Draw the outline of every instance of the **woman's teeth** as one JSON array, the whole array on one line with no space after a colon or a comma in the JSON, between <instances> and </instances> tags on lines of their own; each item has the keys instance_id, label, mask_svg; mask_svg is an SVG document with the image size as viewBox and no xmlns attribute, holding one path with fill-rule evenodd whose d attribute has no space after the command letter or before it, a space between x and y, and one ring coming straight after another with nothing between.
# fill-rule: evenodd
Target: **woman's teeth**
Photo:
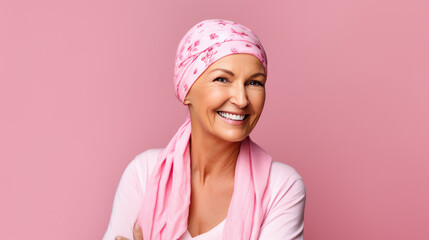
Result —
<instances>
[{"instance_id":1,"label":"woman's teeth","mask_svg":"<svg viewBox=\"0 0 429 240\"><path fill-rule=\"evenodd\" d=\"M242 115L238 115L222 112L218 111L220 112L217 112L219 115L225 118L232 120L240 121L245 119L247 115L248 114Z\"/></svg>"}]
</instances>

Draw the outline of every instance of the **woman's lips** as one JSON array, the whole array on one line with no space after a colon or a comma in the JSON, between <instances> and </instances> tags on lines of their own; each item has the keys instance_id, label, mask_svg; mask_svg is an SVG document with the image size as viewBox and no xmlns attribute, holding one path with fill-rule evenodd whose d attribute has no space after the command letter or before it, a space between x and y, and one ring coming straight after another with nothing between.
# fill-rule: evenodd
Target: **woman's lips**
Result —
<instances>
[{"instance_id":1,"label":"woman's lips","mask_svg":"<svg viewBox=\"0 0 429 240\"><path fill-rule=\"evenodd\" d=\"M227 112L219 111L217 113L222 119L222 120L231 125L240 125L244 123L250 114L232 114Z\"/></svg>"}]
</instances>

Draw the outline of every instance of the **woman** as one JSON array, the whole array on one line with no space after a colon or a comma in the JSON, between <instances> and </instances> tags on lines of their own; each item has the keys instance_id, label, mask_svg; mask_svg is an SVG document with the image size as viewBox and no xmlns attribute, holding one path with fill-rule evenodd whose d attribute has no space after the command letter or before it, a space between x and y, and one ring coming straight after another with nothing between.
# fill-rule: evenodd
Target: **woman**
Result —
<instances>
[{"instance_id":1,"label":"woman","mask_svg":"<svg viewBox=\"0 0 429 240\"><path fill-rule=\"evenodd\" d=\"M258 38L250 29L235 22L219 19L211 19L199 22L188 31L182 39L177 50L174 80L177 98L188 107L189 113L185 122L164 149L150 149L140 154L129 164L122 177L116 193L111 218L104 239L133 239L137 240L170 239L236 239L303 239L305 188L301 176L291 167L282 163L272 161L271 156L251 140L249 135L255 126L262 112L265 100L265 86L267 78L267 61L265 52Z\"/></svg>"}]
</instances>

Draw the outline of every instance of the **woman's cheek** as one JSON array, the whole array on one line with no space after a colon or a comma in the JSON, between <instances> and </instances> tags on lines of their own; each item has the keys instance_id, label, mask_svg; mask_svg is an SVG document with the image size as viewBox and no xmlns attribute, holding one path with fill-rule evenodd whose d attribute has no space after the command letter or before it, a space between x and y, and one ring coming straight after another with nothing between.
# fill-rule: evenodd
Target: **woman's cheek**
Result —
<instances>
[{"instance_id":1,"label":"woman's cheek","mask_svg":"<svg viewBox=\"0 0 429 240\"><path fill-rule=\"evenodd\" d=\"M215 89L207 94L213 103L215 102L218 104L222 103L228 100L228 92L226 88L215 88Z\"/></svg>"},{"instance_id":2,"label":"woman's cheek","mask_svg":"<svg viewBox=\"0 0 429 240\"><path fill-rule=\"evenodd\" d=\"M254 104L255 109L259 109L263 108L263 107L265 100L265 91L263 90L252 90L254 91L250 91L249 95L248 93L249 99L253 106Z\"/></svg>"}]
</instances>

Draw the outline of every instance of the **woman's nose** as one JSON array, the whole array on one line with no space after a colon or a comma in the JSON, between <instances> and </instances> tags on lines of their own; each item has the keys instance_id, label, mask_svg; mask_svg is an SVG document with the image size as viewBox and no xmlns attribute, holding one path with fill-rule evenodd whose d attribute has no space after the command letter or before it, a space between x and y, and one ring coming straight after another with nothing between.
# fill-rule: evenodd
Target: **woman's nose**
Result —
<instances>
[{"instance_id":1,"label":"woman's nose","mask_svg":"<svg viewBox=\"0 0 429 240\"><path fill-rule=\"evenodd\" d=\"M247 94L245 86L241 84L237 84L231 88L231 97L230 99L231 103L235 104L236 105L240 108L245 108L249 103Z\"/></svg>"}]
</instances>

